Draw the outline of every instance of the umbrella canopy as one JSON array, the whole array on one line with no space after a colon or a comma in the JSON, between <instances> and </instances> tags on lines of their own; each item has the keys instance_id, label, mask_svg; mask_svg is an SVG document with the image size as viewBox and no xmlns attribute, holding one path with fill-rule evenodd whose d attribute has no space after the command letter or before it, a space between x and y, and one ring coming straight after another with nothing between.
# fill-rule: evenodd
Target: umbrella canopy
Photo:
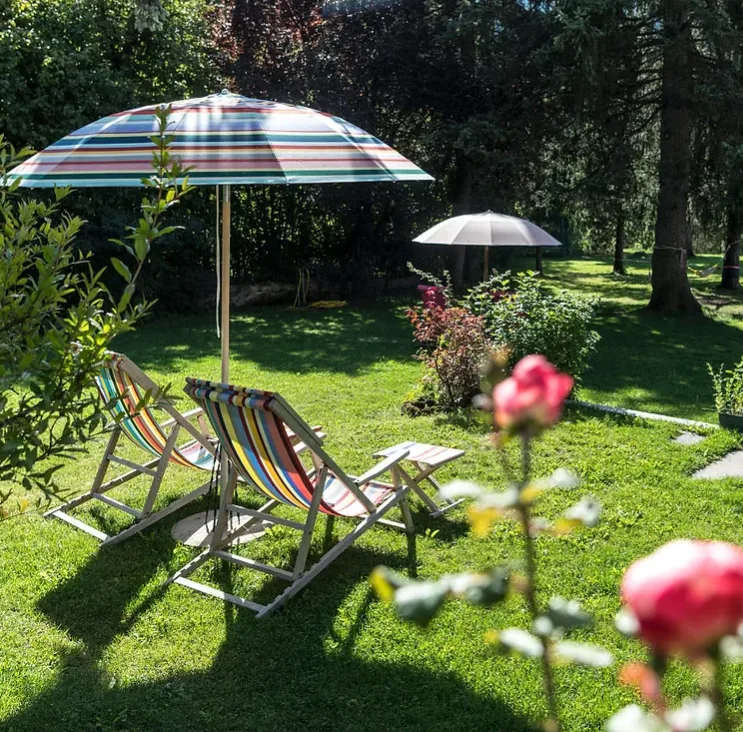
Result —
<instances>
[{"instance_id":1,"label":"umbrella canopy","mask_svg":"<svg viewBox=\"0 0 743 732\"><path fill-rule=\"evenodd\" d=\"M560 242L536 225L524 219L488 211L484 213L453 217L437 224L413 240L418 243L425 243L455 245L502 246L525 246L530 247L561 246Z\"/></svg>"},{"instance_id":2,"label":"umbrella canopy","mask_svg":"<svg viewBox=\"0 0 743 732\"><path fill-rule=\"evenodd\" d=\"M548 247L563 246L560 242L538 226L524 219L488 211L478 214L457 216L438 223L413 240L417 243L493 247ZM488 249L485 253L484 278L488 277Z\"/></svg>"},{"instance_id":3,"label":"umbrella canopy","mask_svg":"<svg viewBox=\"0 0 743 732\"><path fill-rule=\"evenodd\" d=\"M221 280L222 381L229 381L229 311L230 185L235 184L296 184L433 180L427 173L377 138L343 119L307 108L245 97L225 91L219 94L171 103L168 130L171 155L184 167L191 167L188 176L190 184L220 186L222 190L222 253L218 274ZM114 187L143 185L142 180L152 176L152 155L157 148L152 138L160 133L156 111L166 105L151 105L111 115L71 133L28 159L9 173L8 183L21 178L21 186L36 187L69 186L76 187Z\"/></svg>"},{"instance_id":4,"label":"umbrella canopy","mask_svg":"<svg viewBox=\"0 0 743 732\"><path fill-rule=\"evenodd\" d=\"M202 98L172 102L168 131L173 136L170 152L184 167L193 166L188 180L194 185L259 184L297 184L378 181L433 180L427 173L377 138L341 118L302 107L249 98L224 91ZM9 181L22 177L22 185L35 187L69 186L100 187L141 186L141 179L152 176L152 154L156 148L151 138L159 133L156 112L163 105L153 105L114 114L81 128L51 145L11 171Z\"/></svg>"}]
</instances>

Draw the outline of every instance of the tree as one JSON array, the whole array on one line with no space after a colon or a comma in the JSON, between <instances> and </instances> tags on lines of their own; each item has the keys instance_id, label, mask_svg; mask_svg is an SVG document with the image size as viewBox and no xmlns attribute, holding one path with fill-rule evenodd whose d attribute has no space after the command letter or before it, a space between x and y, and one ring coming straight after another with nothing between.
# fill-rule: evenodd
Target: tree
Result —
<instances>
[{"instance_id":1,"label":"tree","mask_svg":"<svg viewBox=\"0 0 743 732\"><path fill-rule=\"evenodd\" d=\"M48 491L61 461L80 451L80 444L94 435L104 426L101 406L91 389L94 377L114 337L129 330L149 312L150 304L143 300L133 301L137 279L150 253L151 245L173 230L162 225L162 216L176 205L189 190L187 182L176 183L186 172L170 156L166 131L168 114L166 109L160 113L160 132L153 160L153 177L146 182L152 194L143 200L140 221L120 243L133 262L133 269L116 257L110 262L126 283L121 297L114 297L103 283L103 270L93 271L86 256L79 253L74 242L84 222L63 212L61 206L70 190L56 188L53 202L21 198L18 179L10 183L6 170L22 156L0 138L0 249L0 454L0 481L15 480L27 489L36 486ZM0 504L8 498L8 493L0 495Z\"/></svg>"}]
</instances>

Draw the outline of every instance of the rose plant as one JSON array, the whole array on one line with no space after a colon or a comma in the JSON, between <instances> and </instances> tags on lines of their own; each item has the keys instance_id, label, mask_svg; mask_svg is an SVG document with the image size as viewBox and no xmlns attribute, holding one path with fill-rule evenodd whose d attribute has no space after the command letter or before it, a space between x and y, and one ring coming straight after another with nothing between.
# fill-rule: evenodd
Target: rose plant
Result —
<instances>
[{"instance_id":1,"label":"rose plant","mask_svg":"<svg viewBox=\"0 0 743 732\"><path fill-rule=\"evenodd\" d=\"M573 386L573 378L559 371L542 356L531 354L517 363L511 376L506 377L507 353L493 359L487 392L477 402L491 414L496 433L494 443L498 449L508 481L505 491L496 494L470 482L455 482L441 491L449 499L465 496L474 498L469 514L474 534L483 537L488 535L495 521L513 519L520 525L523 542L523 561L520 566L500 566L480 572L451 575L433 581L413 582L381 566L374 571L370 580L380 597L393 602L400 617L428 626L447 598L460 598L473 604L489 606L502 601L510 591L524 596L531 622L531 628L508 628L489 632L484 640L501 652L514 652L540 661L547 706L546 731L560 731L559 713L553 670L555 661L602 667L612 664L612 656L604 648L564 639L572 629L589 625L592 620L577 602L555 597L545 602L538 591L535 543L540 534L561 535L583 526L593 527L599 520L600 506L592 497L583 497L553 523L534 515L534 505L540 495L552 489L574 489L580 481L566 470L557 470L548 479L533 479L531 468L532 441L559 420L565 399ZM506 446L515 437L521 444L519 468L512 466Z\"/></svg>"}]
</instances>

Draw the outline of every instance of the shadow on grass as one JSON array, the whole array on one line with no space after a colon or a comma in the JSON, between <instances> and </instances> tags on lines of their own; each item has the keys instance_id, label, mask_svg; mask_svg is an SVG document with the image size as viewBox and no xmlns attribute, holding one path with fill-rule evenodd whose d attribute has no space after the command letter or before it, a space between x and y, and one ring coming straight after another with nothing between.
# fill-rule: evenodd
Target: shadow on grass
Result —
<instances>
[{"instance_id":1,"label":"shadow on grass","mask_svg":"<svg viewBox=\"0 0 743 732\"><path fill-rule=\"evenodd\" d=\"M530 732L536 729L498 700L476 694L451 673L426 670L380 661L368 661L354 657L353 648L375 598L367 591L349 615L345 610L342 630L335 627L340 605L346 598L347 588L380 562L401 570L410 558L352 547L284 612L258 622L250 611L224 604L226 636L208 671L174 673L165 679L122 687L105 670L105 651L115 638L128 633L142 613L164 598L157 588L133 610L131 604L151 578L170 540L162 530L155 541L137 542L96 553L79 573L39 601L39 608L49 619L84 643L84 648L69 652L62 660L57 682L4 724L7 732L35 732L50 729L60 732L158 731L163 732L262 730L417 730L431 732L456 729ZM225 591L231 590L232 572L224 566L216 573ZM165 593L185 591L171 586ZM183 647L184 655L199 650ZM219 603L206 597L202 602Z\"/></svg>"},{"instance_id":2,"label":"shadow on grass","mask_svg":"<svg viewBox=\"0 0 743 732\"><path fill-rule=\"evenodd\" d=\"M724 362L731 366L743 351L743 331L729 324L703 317L687 318L665 317L644 312L617 308L614 312L601 314L599 329L602 338L597 353L591 358L591 367L583 379L586 388L619 394L621 405L626 408L646 409L649 402L657 404L666 414L682 416L713 408L711 385L706 366L707 361L715 367Z\"/></svg>"},{"instance_id":3,"label":"shadow on grass","mask_svg":"<svg viewBox=\"0 0 743 732\"><path fill-rule=\"evenodd\" d=\"M371 307L319 310L264 307L233 315L231 320L230 349L232 362L251 361L267 371L302 373L317 371L356 374L381 361L410 361L414 350L411 327L394 303L384 301ZM134 334L128 334L117 341L116 347L128 353L144 367L153 367L166 373L177 364L207 357L219 358L219 342L212 317L166 317L151 323Z\"/></svg>"}]
</instances>

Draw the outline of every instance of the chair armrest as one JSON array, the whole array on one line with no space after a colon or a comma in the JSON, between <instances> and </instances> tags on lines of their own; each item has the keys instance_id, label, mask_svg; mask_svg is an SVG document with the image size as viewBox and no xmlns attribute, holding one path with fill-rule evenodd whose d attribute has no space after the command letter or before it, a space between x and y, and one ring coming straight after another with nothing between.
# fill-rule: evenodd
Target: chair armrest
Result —
<instances>
[{"instance_id":1,"label":"chair armrest","mask_svg":"<svg viewBox=\"0 0 743 732\"><path fill-rule=\"evenodd\" d=\"M360 486L368 482L390 470L390 469L408 456L410 452L409 450L401 450L389 456L353 481Z\"/></svg>"},{"instance_id":2,"label":"chair armrest","mask_svg":"<svg viewBox=\"0 0 743 732\"><path fill-rule=\"evenodd\" d=\"M304 442L301 441L297 442L293 442L292 445L296 454L301 454L308 449L307 445ZM319 441L321 442L326 438L326 434L318 430L315 434Z\"/></svg>"},{"instance_id":3,"label":"chair armrest","mask_svg":"<svg viewBox=\"0 0 743 732\"><path fill-rule=\"evenodd\" d=\"M203 411L201 407L197 407L181 415L184 419L189 419L200 414ZM170 426L176 422L175 418L171 417L166 420L160 423L161 428L166 428Z\"/></svg>"}]
</instances>

